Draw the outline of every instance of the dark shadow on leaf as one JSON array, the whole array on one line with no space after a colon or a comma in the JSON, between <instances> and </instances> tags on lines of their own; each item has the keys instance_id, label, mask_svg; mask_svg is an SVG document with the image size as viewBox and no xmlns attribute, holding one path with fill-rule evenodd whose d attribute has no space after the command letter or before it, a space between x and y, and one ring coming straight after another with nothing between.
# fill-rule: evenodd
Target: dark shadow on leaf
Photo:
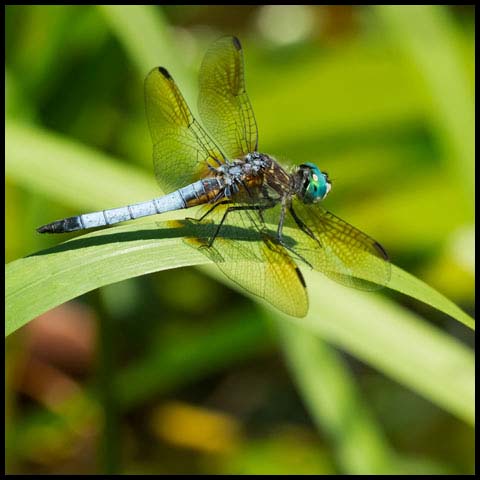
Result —
<instances>
[{"instance_id":1,"label":"dark shadow on leaf","mask_svg":"<svg viewBox=\"0 0 480 480\"><path fill-rule=\"evenodd\" d=\"M185 220L174 220L176 221L158 222L159 227L155 229L147 229L123 232L112 233L90 237L83 236L35 253L27 256L30 257L47 255L79 249L104 245L136 241L153 240L160 240L170 238L192 238L202 240L207 240L213 235L216 229L216 225L208 223L199 223L195 221ZM221 229L219 237L227 239L246 241L262 241L260 235L257 231L229 225ZM286 237L284 238L287 240L293 240Z\"/></svg>"}]
</instances>

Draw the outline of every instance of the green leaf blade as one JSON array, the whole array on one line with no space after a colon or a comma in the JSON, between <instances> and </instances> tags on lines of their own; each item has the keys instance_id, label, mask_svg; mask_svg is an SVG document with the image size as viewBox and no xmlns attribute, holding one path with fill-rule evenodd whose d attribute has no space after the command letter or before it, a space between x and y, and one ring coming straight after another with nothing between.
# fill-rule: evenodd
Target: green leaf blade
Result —
<instances>
[{"instance_id":1,"label":"green leaf blade","mask_svg":"<svg viewBox=\"0 0 480 480\"><path fill-rule=\"evenodd\" d=\"M16 260L6 265L6 316L5 333L8 335L42 313L63 303L102 286L137 276L162 270L204 263L208 260L194 249L190 248L165 225L161 226L151 222L146 224L124 226L88 234L32 256Z\"/></svg>"}]
</instances>

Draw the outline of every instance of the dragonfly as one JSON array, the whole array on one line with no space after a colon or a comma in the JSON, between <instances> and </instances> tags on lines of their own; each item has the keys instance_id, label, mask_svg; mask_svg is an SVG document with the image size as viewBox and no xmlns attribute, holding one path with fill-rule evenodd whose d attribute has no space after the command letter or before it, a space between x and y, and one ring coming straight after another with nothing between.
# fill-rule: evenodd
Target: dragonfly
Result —
<instances>
[{"instance_id":1,"label":"dragonfly","mask_svg":"<svg viewBox=\"0 0 480 480\"><path fill-rule=\"evenodd\" d=\"M37 229L39 233L61 233L106 226L142 217L198 206L197 218L190 220L199 225L199 235L185 240L208 255L232 281L289 315L303 317L308 313L309 304L306 283L298 265L304 265L321 272L338 283L362 290L373 291L389 283L391 270L386 251L377 241L320 206L331 190L332 182L327 173L311 162L288 168L283 166L271 155L260 151L258 147L258 127L245 85L243 49L237 36L225 36L215 41L207 51L200 67L198 109L205 128L195 118L170 73L163 67L153 68L145 79L146 114L153 143L153 160L156 179L165 195L145 202L75 216L52 222Z\"/></svg>"}]
</instances>

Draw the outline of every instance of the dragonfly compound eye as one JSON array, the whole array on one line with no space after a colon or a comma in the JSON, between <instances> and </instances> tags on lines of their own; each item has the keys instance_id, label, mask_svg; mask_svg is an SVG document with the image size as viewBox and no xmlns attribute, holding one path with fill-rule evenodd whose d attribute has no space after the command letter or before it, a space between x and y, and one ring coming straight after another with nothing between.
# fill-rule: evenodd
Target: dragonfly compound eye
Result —
<instances>
[{"instance_id":1,"label":"dragonfly compound eye","mask_svg":"<svg viewBox=\"0 0 480 480\"><path fill-rule=\"evenodd\" d=\"M303 171L304 171L305 179L300 193L304 203L315 203L325 198L332 187L327 174L322 173L316 165L312 163L307 163L300 166Z\"/></svg>"}]
</instances>

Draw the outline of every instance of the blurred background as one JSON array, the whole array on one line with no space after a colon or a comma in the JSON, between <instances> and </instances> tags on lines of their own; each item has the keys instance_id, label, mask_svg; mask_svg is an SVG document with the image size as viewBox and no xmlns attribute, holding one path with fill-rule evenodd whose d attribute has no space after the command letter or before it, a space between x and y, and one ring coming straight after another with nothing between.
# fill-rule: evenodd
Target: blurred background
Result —
<instances>
[{"instance_id":1,"label":"blurred background","mask_svg":"<svg viewBox=\"0 0 480 480\"><path fill-rule=\"evenodd\" d=\"M54 219L145 200L157 194L151 160L152 148L144 112L143 81L150 68L161 64L169 69L195 113L199 64L210 42L225 33L239 36L245 51L247 89L256 114L261 149L288 163L316 162L334 181L327 207L382 242L393 262L433 286L473 316L474 310L474 6L377 7L341 6L6 6L6 262L59 243L63 238L36 235L35 228ZM396 473L472 474L474 470L474 423L439 404L435 396L410 387L349 351L306 333L280 326L256 304L199 269L183 268L135 278L94 291L46 313L6 338L6 460L8 473L257 473L261 474ZM74 159L56 154L63 149L94 156L101 152L106 162L147 186L141 194L124 185L106 201L88 169L82 173L88 181L62 186L61 176L75 168ZM419 324L452 341L471 357L474 334L457 322L409 298L386 291L381 294L407 314L416 313ZM37 164L36 155L52 146L51 164Z\"/></svg>"}]
</instances>

